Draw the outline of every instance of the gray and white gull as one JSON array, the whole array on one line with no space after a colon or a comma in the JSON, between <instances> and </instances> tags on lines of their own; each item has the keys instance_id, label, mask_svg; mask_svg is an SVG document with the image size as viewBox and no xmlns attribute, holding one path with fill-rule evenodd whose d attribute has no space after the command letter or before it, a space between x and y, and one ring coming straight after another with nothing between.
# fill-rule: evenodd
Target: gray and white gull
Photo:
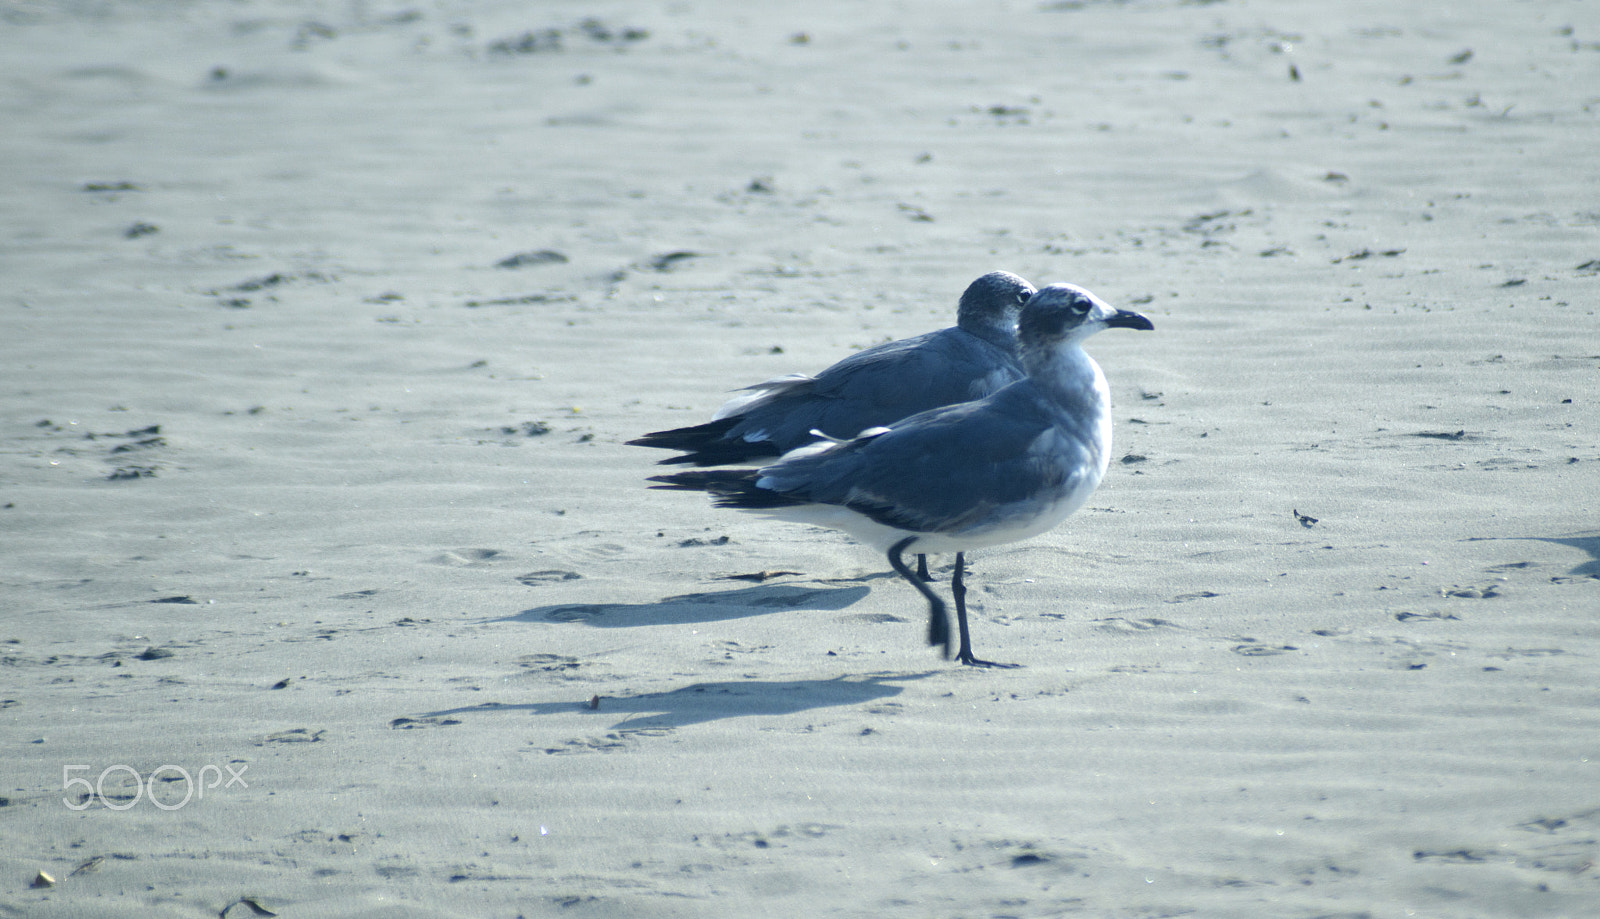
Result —
<instances>
[{"instance_id":1,"label":"gray and white gull","mask_svg":"<svg viewBox=\"0 0 1600 919\"><path fill-rule=\"evenodd\" d=\"M815 376L794 374L751 385L725 404L704 424L650 433L628 444L681 451L682 455L658 461L662 464L729 465L772 459L817 441L819 433L828 438L850 438L869 428L888 425L922 411L984 397L1027 375L1017 357L1017 317L1022 304L1036 291L1031 283L1010 272L996 271L981 276L968 287L959 301L957 325L911 338L885 343L846 357Z\"/></svg>"},{"instance_id":2,"label":"gray and white gull","mask_svg":"<svg viewBox=\"0 0 1600 919\"><path fill-rule=\"evenodd\" d=\"M966 665L997 666L973 655L965 603L965 551L1031 538L1054 527L1085 503L1107 471L1112 433L1108 384L1100 367L1081 347L1086 338L1106 328L1154 329L1152 321L1137 312L1113 309L1083 287L1056 283L1038 290L1025 304L1019 318L1018 352L1027 376L984 398L926 411L845 440L827 440L790 451L777 462L759 469L696 470L652 477L662 488L710 492L716 505L839 530L884 552L894 570L924 596L929 605L928 641L951 656L951 638L945 602L904 564L903 553L957 553L951 586L960 640L955 658Z\"/></svg>"}]
</instances>

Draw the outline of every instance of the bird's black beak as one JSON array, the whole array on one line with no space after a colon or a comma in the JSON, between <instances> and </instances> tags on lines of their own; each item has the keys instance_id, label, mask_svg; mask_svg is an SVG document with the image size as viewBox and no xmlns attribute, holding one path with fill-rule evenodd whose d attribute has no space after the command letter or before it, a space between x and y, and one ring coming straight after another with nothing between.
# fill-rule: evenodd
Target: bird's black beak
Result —
<instances>
[{"instance_id":1,"label":"bird's black beak","mask_svg":"<svg viewBox=\"0 0 1600 919\"><path fill-rule=\"evenodd\" d=\"M1118 310L1110 319L1106 320L1106 327L1128 328L1138 330L1154 330L1154 325L1150 319L1139 313L1127 310Z\"/></svg>"}]
</instances>

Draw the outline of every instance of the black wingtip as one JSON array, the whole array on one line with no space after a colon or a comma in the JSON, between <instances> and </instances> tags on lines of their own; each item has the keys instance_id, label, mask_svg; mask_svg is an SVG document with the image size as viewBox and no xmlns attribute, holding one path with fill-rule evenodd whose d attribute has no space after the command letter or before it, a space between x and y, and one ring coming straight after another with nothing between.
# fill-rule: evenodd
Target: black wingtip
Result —
<instances>
[{"instance_id":1,"label":"black wingtip","mask_svg":"<svg viewBox=\"0 0 1600 919\"><path fill-rule=\"evenodd\" d=\"M653 432L626 442L626 445L678 451L681 455L657 461L661 465L691 465L699 467L725 466L765 461L778 457L782 451L773 443L766 441L750 441L737 437L728 438L728 433L740 420L737 415L696 426Z\"/></svg>"},{"instance_id":2,"label":"black wingtip","mask_svg":"<svg viewBox=\"0 0 1600 919\"><path fill-rule=\"evenodd\" d=\"M648 481L662 483L650 486L655 489L695 491L706 492L713 497L715 506L749 510L766 510L806 503L802 500L760 487L757 483L760 477L759 469L711 469L707 470L692 470L649 477Z\"/></svg>"},{"instance_id":3,"label":"black wingtip","mask_svg":"<svg viewBox=\"0 0 1600 919\"><path fill-rule=\"evenodd\" d=\"M652 432L625 443L629 445L689 452L701 449L719 439L739 421L735 416L692 426Z\"/></svg>"},{"instance_id":4,"label":"black wingtip","mask_svg":"<svg viewBox=\"0 0 1600 919\"><path fill-rule=\"evenodd\" d=\"M710 491L726 482L730 475L720 470L696 470L663 475L651 476L646 480L662 484L649 486L654 489L671 490Z\"/></svg>"}]
</instances>

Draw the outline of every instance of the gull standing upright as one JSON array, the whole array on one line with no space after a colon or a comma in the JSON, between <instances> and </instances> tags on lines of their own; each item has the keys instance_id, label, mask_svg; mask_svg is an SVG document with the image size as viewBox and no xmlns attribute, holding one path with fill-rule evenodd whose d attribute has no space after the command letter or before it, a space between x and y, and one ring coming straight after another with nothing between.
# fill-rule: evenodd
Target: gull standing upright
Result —
<instances>
[{"instance_id":1,"label":"gull standing upright","mask_svg":"<svg viewBox=\"0 0 1600 919\"><path fill-rule=\"evenodd\" d=\"M1113 309L1082 287L1057 283L1038 290L1023 307L1018 325L1019 353L1028 376L982 399L927 411L845 441L827 441L796 449L764 469L697 470L653 477L662 488L706 491L715 496L715 504L786 520L837 529L885 552L893 569L928 600L930 614L928 640L950 656L950 633L944 601L906 566L902 553L957 553L952 588L959 631L958 661L968 665L997 666L973 655L965 608L965 551L1029 538L1052 528L1085 503L1107 471L1111 441L1109 388L1101 368L1081 348L1086 338L1106 328L1154 329L1150 320L1137 312Z\"/></svg>"},{"instance_id":2,"label":"gull standing upright","mask_svg":"<svg viewBox=\"0 0 1600 919\"><path fill-rule=\"evenodd\" d=\"M1021 276L995 270L973 281L960 298L956 326L872 347L843 359L813 377L797 373L745 387L743 393L728 401L704 424L650 433L628 444L681 451L684 455L661 460L659 464L728 465L776 458L796 448L817 442L817 432L829 439L850 438L869 428L887 425L928 409L982 398L1026 376L1017 356L1017 312L1036 289Z\"/></svg>"}]
</instances>

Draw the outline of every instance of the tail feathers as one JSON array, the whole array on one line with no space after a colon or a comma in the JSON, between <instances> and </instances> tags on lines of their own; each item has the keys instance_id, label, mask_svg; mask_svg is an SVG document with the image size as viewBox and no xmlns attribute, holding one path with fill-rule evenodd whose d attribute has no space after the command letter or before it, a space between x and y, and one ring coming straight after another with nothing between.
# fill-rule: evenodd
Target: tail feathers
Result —
<instances>
[{"instance_id":1,"label":"tail feathers","mask_svg":"<svg viewBox=\"0 0 1600 919\"><path fill-rule=\"evenodd\" d=\"M746 441L741 438L728 439L727 434L741 419L736 416L724 418L698 425L650 433L626 443L631 445L680 451L683 455L658 461L658 464L708 466L730 465L776 457L780 452L771 443Z\"/></svg>"},{"instance_id":2,"label":"tail feathers","mask_svg":"<svg viewBox=\"0 0 1600 919\"><path fill-rule=\"evenodd\" d=\"M804 503L780 493L758 486L759 471L746 469L688 471L650 477L649 481L661 483L650 487L658 489L702 491L712 495L716 506L750 510L756 510L789 506Z\"/></svg>"},{"instance_id":3,"label":"tail feathers","mask_svg":"<svg viewBox=\"0 0 1600 919\"><path fill-rule=\"evenodd\" d=\"M752 488L757 471L746 469L715 469L678 472L648 477L649 481L663 483L651 486L653 489L703 491L715 494L724 489L737 488L747 482Z\"/></svg>"}]
</instances>

